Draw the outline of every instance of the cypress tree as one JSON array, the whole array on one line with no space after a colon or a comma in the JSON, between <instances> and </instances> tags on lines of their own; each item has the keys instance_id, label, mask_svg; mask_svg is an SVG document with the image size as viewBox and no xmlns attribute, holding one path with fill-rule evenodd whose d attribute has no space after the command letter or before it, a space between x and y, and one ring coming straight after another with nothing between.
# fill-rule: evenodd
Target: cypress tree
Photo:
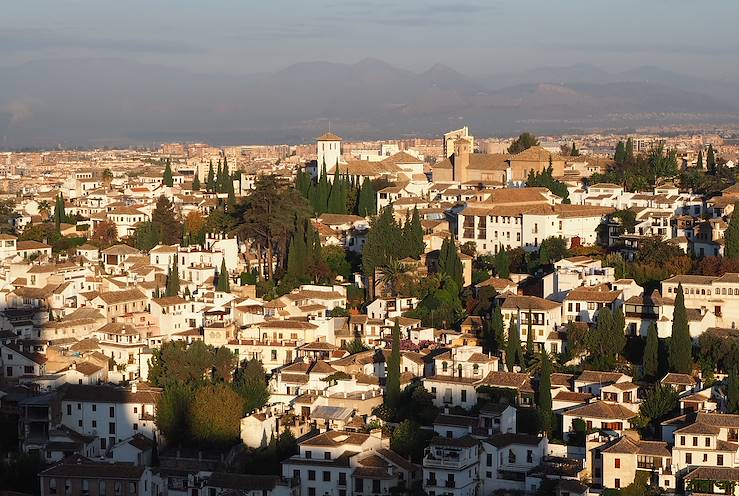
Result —
<instances>
[{"instance_id":1,"label":"cypress tree","mask_svg":"<svg viewBox=\"0 0 739 496\"><path fill-rule=\"evenodd\" d=\"M505 349L505 325L504 320L502 314L500 305L495 305L492 317L492 330L494 334L496 347L492 350L489 350L489 352L493 352Z\"/></svg>"},{"instance_id":2,"label":"cypress tree","mask_svg":"<svg viewBox=\"0 0 739 496\"><path fill-rule=\"evenodd\" d=\"M214 188L214 192L218 193L222 193L223 177L222 167L220 159L219 160L217 165L217 169L215 179Z\"/></svg>"},{"instance_id":3,"label":"cypress tree","mask_svg":"<svg viewBox=\"0 0 739 496\"><path fill-rule=\"evenodd\" d=\"M510 262L509 257L507 252L501 244L500 248L494 259L497 277L506 279L510 277Z\"/></svg>"},{"instance_id":4,"label":"cypress tree","mask_svg":"<svg viewBox=\"0 0 739 496\"><path fill-rule=\"evenodd\" d=\"M345 201L343 197L342 188L343 181L339 174L338 166L335 170L334 178L330 188L330 191L327 202L327 212L340 214L344 213Z\"/></svg>"},{"instance_id":5,"label":"cypress tree","mask_svg":"<svg viewBox=\"0 0 739 496\"><path fill-rule=\"evenodd\" d=\"M449 276L457 285L459 289L464 288L464 279L462 262L460 260L456 245L453 240L446 238L443 242L440 252L439 261L439 268L440 272Z\"/></svg>"},{"instance_id":6,"label":"cypress tree","mask_svg":"<svg viewBox=\"0 0 739 496\"><path fill-rule=\"evenodd\" d=\"M223 258L220 270L218 275L217 286L216 290L220 292L224 292L229 293L230 289L229 277L225 262L225 258Z\"/></svg>"},{"instance_id":7,"label":"cypress tree","mask_svg":"<svg viewBox=\"0 0 739 496\"><path fill-rule=\"evenodd\" d=\"M308 249L306 241L306 236L304 222L298 221L295 233L293 234L288 251L288 260L287 273L292 276L297 277L302 277L305 272L305 264L308 253Z\"/></svg>"},{"instance_id":8,"label":"cypress tree","mask_svg":"<svg viewBox=\"0 0 739 496\"><path fill-rule=\"evenodd\" d=\"M625 158L624 163L628 163L630 164L633 162L634 158L634 148L633 141L631 137L629 137L626 142L625 149Z\"/></svg>"},{"instance_id":9,"label":"cypress tree","mask_svg":"<svg viewBox=\"0 0 739 496\"><path fill-rule=\"evenodd\" d=\"M690 373L692 370L692 341L690 336L688 319L684 299L684 295L682 285L678 284L677 294L675 298L673 319L672 326L672 335L669 353L669 364L671 372L684 373Z\"/></svg>"},{"instance_id":10,"label":"cypress tree","mask_svg":"<svg viewBox=\"0 0 739 496\"><path fill-rule=\"evenodd\" d=\"M613 318L608 340L613 354L616 355L622 354L626 344L625 325L625 317L622 306L612 313Z\"/></svg>"},{"instance_id":11,"label":"cypress tree","mask_svg":"<svg viewBox=\"0 0 739 496\"><path fill-rule=\"evenodd\" d=\"M386 396L387 404L392 408L397 407L398 399L400 395L400 328L397 319L392 329L392 342L391 353L387 363L386 384Z\"/></svg>"},{"instance_id":12,"label":"cypress tree","mask_svg":"<svg viewBox=\"0 0 739 496\"><path fill-rule=\"evenodd\" d=\"M734 209L730 218L729 224L724 234L725 244L725 256L731 258L739 258L739 202L734 204Z\"/></svg>"},{"instance_id":13,"label":"cypress tree","mask_svg":"<svg viewBox=\"0 0 739 496\"><path fill-rule=\"evenodd\" d=\"M531 309L529 309L527 327L526 357L527 364L533 360L534 354L534 331L532 327L532 316Z\"/></svg>"},{"instance_id":14,"label":"cypress tree","mask_svg":"<svg viewBox=\"0 0 739 496\"><path fill-rule=\"evenodd\" d=\"M359 192L358 207L358 215L365 217L377 214L376 199L376 193L373 185L369 178L365 178L362 184Z\"/></svg>"},{"instance_id":15,"label":"cypress tree","mask_svg":"<svg viewBox=\"0 0 739 496\"><path fill-rule=\"evenodd\" d=\"M704 168L704 164L703 151L704 150L700 149L698 155L697 160L696 167L702 169Z\"/></svg>"},{"instance_id":16,"label":"cypress tree","mask_svg":"<svg viewBox=\"0 0 739 496\"><path fill-rule=\"evenodd\" d=\"M735 413L739 408L739 381L737 378L737 373L736 366L731 366L727 380L727 405L728 413Z\"/></svg>"},{"instance_id":17,"label":"cypress tree","mask_svg":"<svg viewBox=\"0 0 739 496\"><path fill-rule=\"evenodd\" d=\"M233 190L233 183L232 179L227 162L227 160L224 156L224 164L221 176L220 192L225 193L229 193L229 190ZM229 189L229 183L231 187Z\"/></svg>"},{"instance_id":18,"label":"cypress tree","mask_svg":"<svg viewBox=\"0 0 739 496\"><path fill-rule=\"evenodd\" d=\"M580 155L579 151L576 146L575 142L573 140L570 154L572 156L578 156Z\"/></svg>"},{"instance_id":19,"label":"cypress tree","mask_svg":"<svg viewBox=\"0 0 739 496\"><path fill-rule=\"evenodd\" d=\"M164 171L163 178L163 182L164 186L172 187L173 185L173 176L171 167L171 163L170 159L167 159Z\"/></svg>"},{"instance_id":20,"label":"cypress tree","mask_svg":"<svg viewBox=\"0 0 739 496\"><path fill-rule=\"evenodd\" d=\"M196 168L195 174L192 183L192 187L193 191L199 191L201 187L201 185L199 177L199 170Z\"/></svg>"},{"instance_id":21,"label":"cypress tree","mask_svg":"<svg viewBox=\"0 0 739 496\"><path fill-rule=\"evenodd\" d=\"M179 294L180 287L180 283L178 269L177 259L176 254L173 258L173 263L169 270L165 291L165 296L175 296Z\"/></svg>"},{"instance_id":22,"label":"cypress tree","mask_svg":"<svg viewBox=\"0 0 739 496\"><path fill-rule=\"evenodd\" d=\"M206 190L209 192L214 192L215 190L215 180L213 164L212 159L211 159L209 163L209 169L206 181Z\"/></svg>"},{"instance_id":23,"label":"cypress tree","mask_svg":"<svg viewBox=\"0 0 739 496\"><path fill-rule=\"evenodd\" d=\"M420 218L420 215L416 207L414 207L412 215L410 219L404 227L404 236L405 240L408 244L408 255L415 259L419 259L425 250L424 233Z\"/></svg>"},{"instance_id":24,"label":"cypress tree","mask_svg":"<svg viewBox=\"0 0 739 496\"><path fill-rule=\"evenodd\" d=\"M621 165L625 162L626 156L625 143L620 139L615 150L614 156L614 160L617 164Z\"/></svg>"},{"instance_id":25,"label":"cypress tree","mask_svg":"<svg viewBox=\"0 0 739 496\"><path fill-rule=\"evenodd\" d=\"M328 183L325 162L323 166L323 171L319 179L317 188L316 201L316 215L319 215L327 211L327 208L330 191L330 187Z\"/></svg>"},{"instance_id":26,"label":"cypress tree","mask_svg":"<svg viewBox=\"0 0 739 496\"><path fill-rule=\"evenodd\" d=\"M515 316L512 315L511 318L508 330L506 356L506 364L509 371L513 371L513 367L517 365L523 365L523 356L520 339L520 331L517 325Z\"/></svg>"},{"instance_id":27,"label":"cypress tree","mask_svg":"<svg viewBox=\"0 0 739 496\"><path fill-rule=\"evenodd\" d=\"M652 323L649 327L644 351L643 362L643 372L646 377L655 378L657 375L659 367L659 343L656 323Z\"/></svg>"},{"instance_id":28,"label":"cypress tree","mask_svg":"<svg viewBox=\"0 0 739 496\"><path fill-rule=\"evenodd\" d=\"M716 175L717 171L717 166L714 148L713 148L712 144L709 144L706 161L707 170L708 174Z\"/></svg>"},{"instance_id":29,"label":"cypress tree","mask_svg":"<svg viewBox=\"0 0 739 496\"><path fill-rule=\"evenodd\" d=\"M552 432L554 428L554 417L552 409L551 381L552 367L547 353L542 348L541 355L541 367L538 396L538 409L540 420L541 428L544 433L548 434Z\"/></svg>"}]
</instances>

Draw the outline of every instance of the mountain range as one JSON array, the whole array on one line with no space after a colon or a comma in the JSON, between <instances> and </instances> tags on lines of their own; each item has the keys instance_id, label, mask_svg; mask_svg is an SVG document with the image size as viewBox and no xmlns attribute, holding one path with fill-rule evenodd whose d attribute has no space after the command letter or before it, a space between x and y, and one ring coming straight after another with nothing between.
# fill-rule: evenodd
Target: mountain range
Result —
<instances>
[{"instance_id":1,"label":"mountain range","mask_svg":"<svg viewBox=\"0 0 739 496\"><path fill-rule=\"evenodd\" d=\"M35 61L2 69L3 79L0 91L0 147L98 146L149 144L165 141L204 141L216 144L309 142L330 127L350 140L413 136L434 136L465 124L477 135L513 135L525 129L540 133L564 133L600 129L624 130L647 124L704 123L736 123L739 119L739 97L734 90L737 82L708 80L648 66L614 74L590 65L539 68L515 73L466 75L440 63L422 72L409 71L371 58L352 64L309 62L292 65L276 72L241 75L199 72L140 63L125 59L58 59Z\"/></svg>"}]
</instances>

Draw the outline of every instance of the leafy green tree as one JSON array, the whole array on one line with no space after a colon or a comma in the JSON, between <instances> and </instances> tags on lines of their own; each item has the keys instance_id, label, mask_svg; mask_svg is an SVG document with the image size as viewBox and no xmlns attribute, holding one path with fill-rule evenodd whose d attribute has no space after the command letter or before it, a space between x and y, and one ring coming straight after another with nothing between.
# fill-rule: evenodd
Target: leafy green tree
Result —
<instances>
[{"instance_id":1,"label":"leafy green tree","mask_svg":"<svg viewBox=\"0 0 739 496\"><path fill-rule=\"evenodd\" d=\"M415 422L406 418L394 429L390 437L390 446L393 451L405 458L419 463L423 457L423 452L426 444L419 425Z\"/></svg>"},{"instance_id":2,"label":"leafy green tree","mask_svg":"<svg viewBox=\"0 0 739 496\"><path fill-rule=\"evenodd\" d=\"M658 384L648 392L646 397L640 406L639 412L641 417L649 424L653 433L655 432L660 422L676 409L678 405L678 395L671 387Z\"/></svg>"},{"instance_id":3,"label":"leafy green tree","mask_svg":"<svg viewBox=\"0 0 739 496\"><path fill-rule=\"evenodd\" d=\"M643 359L643 369L644 375L650 378L655 378L659 369L659 342L656 324L652 323L649 328L645 345Z\"/></svg>"},{"instance_id":4,"label":"leafy green tree","mask_svg":"<svg viewBox=\"0 0 739 496\"><path fill-rule=\"evenodd\" d=\"M401 258L399 251L401 244L401 239L402 231L394 218L392 208L388 206L382 209L379 215L370 221L370 227L365 244L363 248L362 259L362 269L365 275L366 275L374 280L375 269L386 265L392 260L397 260Z\"/></svg>"},{"instance_id":5,"label":"leafy green tree","mask_svg":"<svg viewBox=\"0 0 739 496\"><path fill-rule=\"evenodd\" d=\"M691 373L692 369L692 342L689 330L689 326L682 285L678 284L677 293L675 298L672 329L672 335L669 352L669 364L671 372L684 373Z\"/></svg>"},{"instance_id":6,"label":"leafy green tree","mask_svg":"<svg viewBox=\"0 0 739 496\"><path fill-rule=\"evenodd\" d=\"M539 145L539 142L534 135L528 132L523 132L525 133L520 134L518 138L514 140L508 149L508 154L517 154L530 148Z\"/></svg>"},{"instance_id":7,"label":"leafy green tree","mask_svg":"<svg viewBox=\"0 0 739 496\"><path fill-rule=\"evenodd\" d=\"M173 175L171 167L171 163L170 159L167 159L166 162L164 171L163 176L163 180L162 182L164 186L172 187L174 183L173 182Z\"/></svg>"},{"instance_id":8,"label":"leafy green tree","mask_svg":"<svg viewBox=\"0 0 739 496\"><path fill-rule=\"evenodd\" d=\"M736 202L727 228L724 234L725 244L725 256L732 259L739 259L739 202Z\"/></svg>"},{"instance_id":9,"label":"leafy green tree","mask_svg":"<svg viewBox=\"0 0 739 496\"><path fill-rule=\"evenodd\" d=\"M386 365L387 369L386 378L386 403L392 408L396 408L398 404L398 399L400 395L400 327L397 319L392 329L392 344L390 356Z\"/></svg>"},{"instance_id":10,"label":"leafy green tree","mask_svg":"<svg viewBox=\"0 0 739 496\"><path fill-rule=\"evenodd\" d=\"M165 388L157 401L156 416L156 423L159 430L164 436L168 443L177 444L181 443L189 438L190 428L190 410L193 394L192 388L188 385L180 383L174 383Z\"/></svg>"},{"instance_id":11,"label":"leafy green tree","mask_svg":"<svg viewBox=\"0 0 739 496\"><path fill-rule=\"evenodd\" d=\"M262 407L269 401L270 395L262 362L255 359L251 359L243 362L241 367L236 371L234 379L234 388L244 401L243 415L247 415L253 411Z\"/></svg>"},{"instance_id":12,"label":"leafy green tree","mask_svg":"<svg viewBox=\"0 0 739 496\"><path fill-rule=\"evenodd\" d=\"M569 251L567 247L567 241L565 238L553 236L542 240L539 249L540 263L543 265L559 261L569 256Z\"/></svg>"},{"instance_id":13,"label":"leafy green tree","mask_svg":"<svg viewBox=\"0 0 739 496\"><path fill-rule=\"evenodd\" d=\"M180 283L178 267L177 258L178 257L174 256L172 265L170 268L167 278L165 292L165 296L178 296L180 289Z\"/></svg>"},{"instance_id":14,"label":"leafy green tree","mask_svg":"<svg viewBox=\"0 0 739 496\"><path fill-rule=\"evenodd\" d=\"M541 172L537 171L531 170L527 178L526 185L529 187L544 187L554 194L562 198L563 203L569 203L569 192L567 186L553 177L552 159L550 155L549 160L549 166Z\"/></svg>"},{"instance_id":15,"label":"leafy green tree","mask_svg":"<svg viewBox=\"0 0 739 496\"><path fill-rule=\"evenodd\" d=\"M241 396L234 391L230 385L223 383L203 386L196 391L192 401L190 414L191 430L194 439L200 442L221 444L231 442L239 437L240 431L240 422L244 408L244 401Z\"/></svg>"},{"instance_id":16,"label":"leafy green tree","mask_svg":"<svg viewBox=\"0 0 739 496\"><path fill-rule=\"evenodd\" d=\"M552 409L551 376L552 372L552 366L548 354L542 349L540 358L541 366L537 405L540 417L540 424L544 433L549 434L553 433L555 418Z\"/></svg>"},{"instance_id":17,"label":"leafy green tree","mask_svg":"<svg viewBox=\"0 0 739 496\"><path fill-rule=\"evenodd\" d=\"M152 222L146 221L136 227L131 241L136 248L142 251L149 251L157 245L159 244L159 233Z\"/></svg>"}]
</instances>

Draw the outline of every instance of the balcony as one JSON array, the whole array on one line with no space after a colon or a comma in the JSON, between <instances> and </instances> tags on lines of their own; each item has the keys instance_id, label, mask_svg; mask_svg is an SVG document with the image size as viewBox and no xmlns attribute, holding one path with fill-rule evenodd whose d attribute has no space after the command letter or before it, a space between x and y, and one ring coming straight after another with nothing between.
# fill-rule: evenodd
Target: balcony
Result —
<instances>
[{"instance_id":1,"label":"balcony","mask_svg":"<svg viewBox=\"0 0 739 496\"><path fill-rule=\"evenodd\" d=\"M456 484L454 480L446 480L444 486L447 488L455 488L456 486Z\"/></svg>"}]
</instances>

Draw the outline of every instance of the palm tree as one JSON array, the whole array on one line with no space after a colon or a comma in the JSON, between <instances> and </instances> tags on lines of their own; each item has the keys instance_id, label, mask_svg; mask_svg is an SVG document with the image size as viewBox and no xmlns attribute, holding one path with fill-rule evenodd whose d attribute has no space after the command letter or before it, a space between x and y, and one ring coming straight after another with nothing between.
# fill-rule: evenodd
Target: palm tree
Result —
<instances>
[{"instance_id":1,"label":"palm tree","mask_svg":"<svg viewBox=\"0 0 739 496\"><path fill-rule=\"evenodd\" d=\"M384 294L388 292L392 296L397 296L397 287L399 282L407 272L406 266L397 260L391 259L387 264L381 267L382 275L378 278L378 282L381 286Z\"/></svg>"},{"instance_id":2,"label":"palm tree","mask_svg":"<svg viewBox=\"0 0 739 496\"><path fill-rule=\"evenodd\" d=\"M43 215L44 216L46 220L48 220L51 212L51 207L50 203L46 200L41 200L38 204L39 213Z\"/></svg>"}]
</instances>

